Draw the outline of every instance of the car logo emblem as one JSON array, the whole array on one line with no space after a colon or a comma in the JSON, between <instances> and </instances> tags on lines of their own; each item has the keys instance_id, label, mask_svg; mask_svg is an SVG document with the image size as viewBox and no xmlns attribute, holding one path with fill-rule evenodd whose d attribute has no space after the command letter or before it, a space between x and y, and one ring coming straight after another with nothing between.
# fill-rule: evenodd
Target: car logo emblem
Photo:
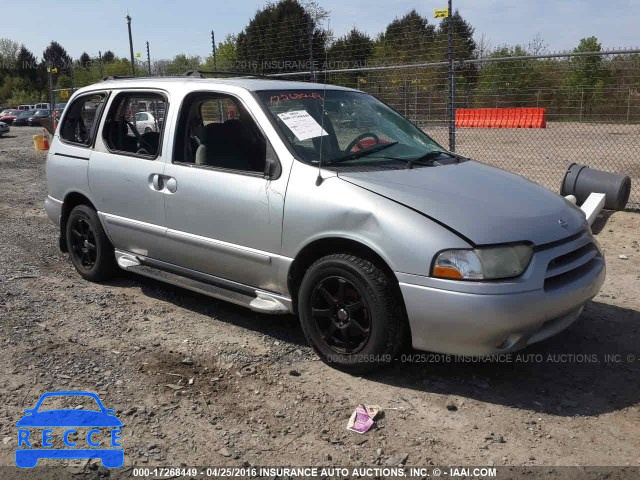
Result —
<instances>
[{"instance_id":1,"label":"car logo emblem","mask_svg":"<svg viewBox=\"0 0 640 480\"><path fill-rule=\"evenodd\" d=\"M564 220L563 219L559 219L558 222L561 227L565 229L567 229L569 227L568 223Z\"/></svg>"}]
</instances>

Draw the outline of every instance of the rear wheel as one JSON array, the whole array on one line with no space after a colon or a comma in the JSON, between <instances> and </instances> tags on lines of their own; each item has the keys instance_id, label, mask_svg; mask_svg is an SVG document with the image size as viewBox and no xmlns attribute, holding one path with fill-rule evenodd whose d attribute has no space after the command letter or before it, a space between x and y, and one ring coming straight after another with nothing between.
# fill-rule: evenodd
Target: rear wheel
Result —
<instances>
[{"instance_id":1,"label":"rear wheel","mask_svg":"<svg viewBox=\"0 0 640 480\"><path fill-rule=\"evenodd\" d=\"M339 369L355 373L362 373L376 369L392 360L402 343L405 320L392 286L391 281L381 269L368 260L349 254L336 254L324 257L315 262L305 274L299 292L299 312L305 337L324 362Z\"/></svg>"},{"instance_id":2,"label":"rear wheel","mask_svg":"<svg viewBox=\"0 0 640 480\"><path fill-rule=\"evenodd\" d=\"M114 276L118 269L114 253L114 249L106 235L95 210L85 205L79 205L72 210L67 221L66 230L67 247L73 264L78 272L84 279L96 282L106 280Z\"/></svg>"}]
</instances>

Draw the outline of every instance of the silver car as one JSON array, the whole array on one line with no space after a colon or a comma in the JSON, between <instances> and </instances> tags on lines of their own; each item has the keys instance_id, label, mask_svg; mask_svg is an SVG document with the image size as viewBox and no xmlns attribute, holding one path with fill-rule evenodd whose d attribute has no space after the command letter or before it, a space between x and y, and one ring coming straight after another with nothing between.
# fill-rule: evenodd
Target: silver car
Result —
<instances>
[{"instance_id":1,"label":"silver car","mask_svg":"<svg viewBox=\"0 0 640 480\"><path fill-rule=\"evenodd\" d=\"M297 313L306 338L324 361L341 369L360 373L391 361L406 342L419 350L466 355L484 355L514 351L562 331L579 317L586 303L596 295L605 278L604 257L581 211L560 196L521 177L447 151L421 130L374 97L355 90L317 84L255 79L164 78L108 80L77 91L66 108L47 156L48 196L45 203L47 213L60 228L60 249L68 252L80 276L91 281L107 280L121 268L269 314ZM167 109L160 130L141 133L135 126L135 106L145 102L163 102Z\"/></svg>"}]
</instances>

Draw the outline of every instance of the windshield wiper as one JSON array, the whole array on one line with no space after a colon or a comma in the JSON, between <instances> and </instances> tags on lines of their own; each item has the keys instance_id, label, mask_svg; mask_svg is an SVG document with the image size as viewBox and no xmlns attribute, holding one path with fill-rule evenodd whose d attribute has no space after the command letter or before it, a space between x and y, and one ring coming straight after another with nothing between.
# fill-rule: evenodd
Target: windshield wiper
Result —
<instances>
[{"instance_id":1,"label":"windshield wiper","mask_svg":"<svg viewBox=\"0 0 640 480\"><path fill-rule=\"evenodd\" d=\"M327 165L338 163L349 160L360 158L385 149L395 145L399 142L398 141L389 142L377 145L377 146L355 152L333 159L325 162L326 166Z\"/></svg>"},{"instance_id":2,"label":"windshield wiper","mask_svg":"<svg viewBox=\"0 0 640 480\"><path fill-rule=\"evenodd\" d=\"M461 158L454 154L444 151L430 151L420 157L416 158L417 159L406 160L406 164L407 164L406 168L411 169L414 164L424 162L433 162L438 157L442 155L448 156L452 158Z\"/></svg>"}]
</instances>

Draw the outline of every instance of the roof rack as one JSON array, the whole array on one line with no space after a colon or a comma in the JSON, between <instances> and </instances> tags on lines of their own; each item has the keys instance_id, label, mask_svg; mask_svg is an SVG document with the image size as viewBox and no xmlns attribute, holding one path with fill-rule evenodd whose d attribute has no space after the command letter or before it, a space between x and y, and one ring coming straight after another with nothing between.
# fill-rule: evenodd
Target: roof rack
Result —
<instances>
[{"instance_id":1,"label":"roof rack","mask_svg":"<svg viewBox=\"0 0 640 480\"><path fill-rule=\"evenodd\" d=\"M202 78L206 78L205 75L222 76L240 77L255 78L268 78L271 76L267 74L250 73L248 72L226 71L209 71L203 70L196 69L192 70L188 70L182 75L184 76Z\"/></svg>"},{"instance_id":2,"label":"roof rack","mask_svg":"<svg viewBox=\"0 0 640 480\"><path fill-rule=\"evenodd\" d=\"M118 79L122 79L135 78L131 76L109 75L110 76L108 76L104 77L100 80L103 81L114 80Z\"/></svg>"},{"instance_id":3,"label":"roof rack","mask_svg":"<svg viewBox=\"0 0 640 480\"><path fill-rule=\"evenodd\" d=\"M110 75L102 78L101 81L136 79L147 79L170 78L192 77L197 78L208 78L204 75L226 77L262 78L273 78L280 79L278 75L263 74L246 72L224 71L210 71L195 69L193 70L189 70L180 75L168 75L144 76Z\"/></svg>"},{"instance_id":4,"label":"roof rack","mask_svg":"<svg viewBox=\"0 0 640 480\"><path fill-rule=\"evenodd\" d=\"M156 77L152 76L138 76L114 75L110 75L105 77L104 77L100 80L103 81L116 80L131 79L136 79L155 78L162 78L157 76Z\"/></svg>"}]
</instances>

